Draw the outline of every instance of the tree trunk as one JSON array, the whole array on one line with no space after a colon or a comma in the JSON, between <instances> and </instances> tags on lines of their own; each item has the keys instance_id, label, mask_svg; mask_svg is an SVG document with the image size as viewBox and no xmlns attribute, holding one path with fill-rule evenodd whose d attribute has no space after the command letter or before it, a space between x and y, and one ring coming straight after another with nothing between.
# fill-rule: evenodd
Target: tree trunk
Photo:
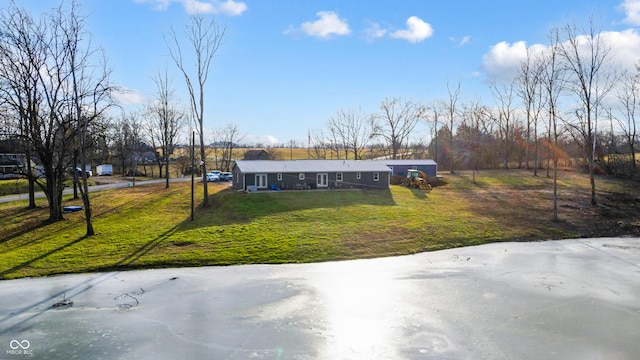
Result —
<instances>
[{"instance_id":1,"label":"tree trunk","mask_svg":"<svg viewBox=\"0 0 640 360\"><path fill-rule=\"evenodd\" d=\"M27 181L28 179L28 192L29 200L28 209L32 209L36 208L35 199L35 190L33 170L31 166L31 153L27 145L25 153L26 153Z\"/></svg>"},{"instance_id":2,"label":"tree trunk","mask_svg":"<svg viewBox=\"0 0 640 360\"><path fill-rule=\"evenodd\" d=\"M558 216L557 185L557 176L558 160L556 156L554 156L554 165L553 186L553 215L552 220L555 221L553 222L558 221Z\"/></svg>"},{"instance_id":3,"label":"tree trunk","mask_svg":"<svg viewBox=\"0 0 640 360\"><path fill-rule=\"evenodd\" d=\"M200 126L200 146L201 158L202 178L204 194L204 198L203 207L209 207L210 205L208 197L208 185L206 179L206 153L204 145L204 137L202 123L201 121Z\"/></svg>"},{"instance_id":4,"label":"tree trunk","mask_svg":"<svg viewBox=\"0 0 640 360\"><path fill-rule=\"evenodd\" d=\"M591 204L595 206L598 205L597 199L596 196L595 173L595 164L592 155L589 161L589 173L591 189Z\"/></svg>"},{"instance_id":5,"label":"tree trunk","mask_svg":"<svg viewBox=\"0 0 640 360\"><path fill-rule=\"evenodd\" d=\"M93 236L95 233L92 222L92 215L89 197L88 190L88 186L86 178L86 174L83 170L82 174L83 178L81 192L84 208L86 227L86 237Z\"/></svg>"},{"instance_id":6,"label":"tree trunk","mask_svg":"<svg viewBox=\"0 0 640 360\"><path fill-rule=\"evenodd\" d=\"M60 221L64 219L63 215L62 206L62 188L53 174L47 174L47 190L46 194L48 198L49 206L49 222L53 223Z\"/></svg>"},{"instance_id":7,"label":"tree trunk","mask_svg":"<svg viewBox=\"0 0 640 360\"><path fill-rule=\"evenodd\" d=\"M168 157L166 162L165 177L166 180L165 184L165 188L169 188L170 187L169 185L170 175L169 168L169 164Z\"/></svg>"}]
</instances>

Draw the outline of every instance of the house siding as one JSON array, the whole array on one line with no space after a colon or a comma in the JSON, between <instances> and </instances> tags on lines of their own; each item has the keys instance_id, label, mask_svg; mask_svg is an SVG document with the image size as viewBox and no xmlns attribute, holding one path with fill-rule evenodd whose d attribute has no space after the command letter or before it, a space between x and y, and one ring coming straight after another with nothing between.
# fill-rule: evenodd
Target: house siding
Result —
<instances>
[{"instance_id":1,"label":"house siding","mask_svg":"<svg viewBox=\"0 0 640 360\"><path fill-rule=\"evenodd\" d=\"M389 188L390 173L379 172L379 180L374 182L374 172L361 172L361 179L357 179L357 172L342 172L343 176L343 181L336 181L337 176L337 172L327 172L328 176L328 189L346 189ZM305 180L299 180L299 172L294 173L282 173L282 180L278 180L278 173L267 173L267 188L270 189L272 184L280 189L285 190L317 189L317 173L309 172L305 172ZM234 188L237 190L245 190L251 186L255 186L255 177L256 173L246 173L242 174L234 172Z\"/></svg>"},{"instance_id":2,"label":"house siding","mask_svg":"<svg viewBox=\"0 0 640 360\"><path fill-rule=\"evenodd\" d=\"M421 163L417 160L414 164L409 160L404 160L397 162L392 160L384 161L384 163L391 168L393 168L393 175L406 176L409 169L416 169L423 172L429 176L433 177L437 177L437 165L435 162L428 164Z\"/></svg>"}]
</instances>

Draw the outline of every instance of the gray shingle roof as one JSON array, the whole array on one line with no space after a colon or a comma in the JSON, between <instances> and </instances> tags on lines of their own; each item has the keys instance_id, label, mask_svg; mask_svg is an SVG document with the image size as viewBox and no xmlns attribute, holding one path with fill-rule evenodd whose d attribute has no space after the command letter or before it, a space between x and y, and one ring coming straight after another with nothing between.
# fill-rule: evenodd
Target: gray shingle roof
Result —
<instances>
[{"instance_id":1,"label":"gray shingle roof","mask_svg":"<svg viewBox=\"0 0 640 360\"><path fill-rule=\"evenodd\" d=\"M313 172L391 172L390 168L381 161L355 160L236 160L236 166L244 173L290 173Z\"/></svg>"}]
</instances>

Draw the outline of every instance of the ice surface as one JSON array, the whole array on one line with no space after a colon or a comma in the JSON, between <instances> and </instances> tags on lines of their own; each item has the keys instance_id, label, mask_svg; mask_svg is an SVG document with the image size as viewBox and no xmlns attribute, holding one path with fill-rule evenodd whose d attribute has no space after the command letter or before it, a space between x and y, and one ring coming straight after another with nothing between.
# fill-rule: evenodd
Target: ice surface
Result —
<instances>
[{"instance_id":1,"label":"ice surface","mask_svg":"<svg viewBox=\"0 0 640 360\"><path fill-rule=\"evenodd\" d=\"M0 359L386 359L597 359L638 359L640 346L640 240L631 238L606 238L525 243L500 243L388 258L313 264L267 265L169 269L77 275L0 282Z\"/></svg>"}]
</instances>

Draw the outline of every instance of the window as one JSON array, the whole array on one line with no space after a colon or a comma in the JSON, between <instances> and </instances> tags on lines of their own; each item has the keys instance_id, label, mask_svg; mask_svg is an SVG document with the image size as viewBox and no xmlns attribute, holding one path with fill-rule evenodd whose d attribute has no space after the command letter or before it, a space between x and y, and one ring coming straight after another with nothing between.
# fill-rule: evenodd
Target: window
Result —
<instances>
[{"instance_id":1,"label":"window","mask_svg":"<svg viewBox=\"0 0 640 360\"><path fill-rule=\"evenodd\" d=\"M374 172L373 175L373 180L375 181L379 181L379 174L378 172Z\"/></svg>"},{"instance_id":2,"label":"window","mask_svg":"<svg viewBox=\"0 0 640 360\"><path fill-rule=\"evenodd\" d=\"M305 180L305 174L303 173L299 173L299 180Z\"/></svg>"},{"instance_id":3,"label":"window","mask_svg":"<svg viewBox=\"0 0 640 360\"><path fill-rule=\"evenodd\" d=\"M360 180L361 178L361 174L359 171L356 175L356 179Z\"/></svg>"},{"instance_id":4,"label":"window","mask_svg":"<svg viewBox=\"0 0 640 360\"><path fill-rule=\"evenodd\" d=\"M277 176L277 180L280 181L281 181L283 177L282 173L278 173Z\"/></svg>"},{"instance_id":5,"label":"window","mask_svg":"<svg viewBox=\"0 0 640 360\"><path fill-rule=\"evenodd\" d=\"M343 181L343 173L336 173L336 181Z\"/></svg>"}]
</instances>

